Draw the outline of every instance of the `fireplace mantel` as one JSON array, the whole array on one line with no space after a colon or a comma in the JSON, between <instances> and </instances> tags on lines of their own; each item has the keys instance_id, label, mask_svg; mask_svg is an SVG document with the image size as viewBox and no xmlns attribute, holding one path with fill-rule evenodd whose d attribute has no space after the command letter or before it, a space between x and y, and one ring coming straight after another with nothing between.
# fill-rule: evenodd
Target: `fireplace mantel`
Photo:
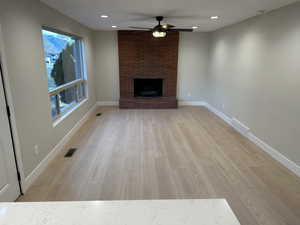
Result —
<instances>
[{"instance_id":1,"label":"fireplace mantel","mask_svg":"<svg viewBox=\"0 0 300 225\"><path fill-rule=\"evenodd\" d=\"M178 52L179 32L169 32L166 38L159 39L153 38L151 32L137 31L119 31L118 34L120 77L120 100L119 102L120 108L177 108L177 74ZM135 96L134 91L134 79L138 78L145 79L162 79L163 81L162 96L146 97Z\"/></svg>"}]
</instances>

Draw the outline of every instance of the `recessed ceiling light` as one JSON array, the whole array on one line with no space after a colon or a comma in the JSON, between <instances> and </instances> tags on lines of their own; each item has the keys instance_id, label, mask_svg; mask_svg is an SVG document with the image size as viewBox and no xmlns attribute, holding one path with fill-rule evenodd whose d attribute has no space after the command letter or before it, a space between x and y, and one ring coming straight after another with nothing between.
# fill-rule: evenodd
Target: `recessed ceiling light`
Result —
<instances>
[{"instance_id":1,"label":"recessed ceiling light","mask_svg":"<svg viewBox=\"0 0 300 225\"><path fill-rule=\"evenodd\" d=\"M215 20L219 19L219 16L211 16L210 18L213 20Z\"/></svg>"},{"instance_id":2,"label":"recessed ceiling light","mask_svg":"<svg viewBox=\"0 0 300 225\"><path fill-rule=\"evenodd\" d=\"M199 27L197 26L193 26L192 29L197 29Z\"/></svg>"},{"instance_id":3,"label":"recessed ceiling light","mask_svg":"<svg viewBox=\"0 0 300 225\"><path fill-rule=\"evenodd\" d=\"M117 28L117 26L113 25L112 24L112 28Z\"/></svg>"},{"instance_id":4,"label":"recessed ceiling light","mask_svg":"<svg viewBox=\"0 0 300 225\"><path fill-rule=\"evenodd\" d=\"M103 14L102 16L101 14L101 18L108 18L108 15Z\"/></svg>"}]
</instances>

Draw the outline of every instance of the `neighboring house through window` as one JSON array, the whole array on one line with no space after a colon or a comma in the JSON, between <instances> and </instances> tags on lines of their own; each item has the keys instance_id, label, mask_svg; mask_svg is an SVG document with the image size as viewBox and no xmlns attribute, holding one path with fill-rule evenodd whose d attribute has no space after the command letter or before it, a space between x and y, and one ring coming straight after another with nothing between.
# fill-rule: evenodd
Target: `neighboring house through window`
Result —
<instances>
[{"instance_id":1,"label":"neighboring house through window","mask_svg":"<svg viewBox=\"0 0 300 225\"><path fill-rule=\"evenodd\" d=\"M48 85L49 94L51 105L51 111L53 119L56 119L70 110L86 98L86 81L84 73L83 51L82 40L81 38L61 32L54 31L47 29L43 29L42 32L46 67L47 71Z\"/></svg>"}]
</instances>

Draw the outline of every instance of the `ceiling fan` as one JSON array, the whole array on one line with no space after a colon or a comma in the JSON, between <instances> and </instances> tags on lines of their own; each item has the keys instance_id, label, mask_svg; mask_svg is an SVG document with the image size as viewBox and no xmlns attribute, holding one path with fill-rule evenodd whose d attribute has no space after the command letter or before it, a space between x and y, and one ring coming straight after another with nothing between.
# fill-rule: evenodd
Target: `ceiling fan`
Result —
<instances>
[{"instance_id":1,"label":"ceiling fan","mask_svg":"<svg viewBox=\"0 0 300 225\"><path fill-rule=\"evenodd\" d=\"M139 30L144 30L151 31L153 36L153 37L158 38L162 38L166 36L167 34L167 32L175 31L188 32L193 32L193 29L175 28L175 26L170 24L166 24L162 25L161 23L164 18L163 16L157 16L154 18L158 21L158 25L157 25L153 28L140 27L130 26L129 27L129 28Z\"/></svg>"}]
</instances>

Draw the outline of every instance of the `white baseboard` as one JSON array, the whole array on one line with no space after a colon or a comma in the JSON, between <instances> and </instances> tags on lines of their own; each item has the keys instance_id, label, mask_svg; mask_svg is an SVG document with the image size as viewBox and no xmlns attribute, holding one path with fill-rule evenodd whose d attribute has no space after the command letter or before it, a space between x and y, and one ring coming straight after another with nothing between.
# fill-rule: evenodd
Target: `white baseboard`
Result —
<instances>
[{"instance_id":1,"label":"white baseboard","mask_svg":"<svg viewBox=\"0 0 300 225\"><path fill-rule=\"evenodd\" d=\"M201 101L180 101L178 102L179 106L205 106L206 104L205 102Z\"/></svg>"},{"instance_id":2,"label":"white baseboard","mask_svg":"<svg viewBox=\"0 0 300 225\"><path fill-rule=\"evenodd\" d=\"M217 109L211 106L210 104L206 103L205 104L205 105L208 109L219 117L231 126L233 126L232 123L232 119L222 112L217 110Z\"/></svg>"},{"instance_id":3,"label":"white baseboard","mask_svg":"<svg viewBox=\"0 0 300 225\"><path fill-rule=\"evenodd\" d=\"M251 133L250 132L247 136L248 139L250 140L266 152L279 162L284 166L294 173L298 176L300 177L300 166L283 155L278 151L261 140L253 134Z\"/></svg>"},{"instance_id":4,"label":"white baseboard","mask_svg":"<svg viewBox=\"0 0 300 225\"><path fill-rule=\"evenodd\" d=\"M46 169L49 164L57 155L59 153L63 150L65 146L70 140L73 136L80 128L90 117L93 114L97 107L97 105L95 105L84 115L82 119L75 124L75 125L62 139L53 149L38 165L25 179L25 182L23 186L24 192L26 192L30 186L34 183L40 174Z\"/></svg>"},{"instance_id":5,"label":"white baseboard","mask_svg":"<svg viewBox=\"0 0 300 225\"><path fill-rule=\"evenodd\" d=\"M119 104L119 102L117 101L98 101L97 104L99 106L118 106Z\"/></svg>"},{"instance_id":6,"label":"white baseboard","mask_svg":"<svg viewBox=\"0 0 300 225\"><path fill-rule=\"evenodd\" d=\"M228 116L218 110L207 103L205 104L208 109L219 117L231 126L236 130L255 144L267 153L273 158L279 162L284 166L294 173L298 176L300 177L300 166L286 157L277 150L272 147L254 135L249 128L244 125L240 122L238 120L229 118Z\"/></svg>"},{"instance_id":7,"label":"white baseboard","mask_svg":"<svg viewBox=\"0 0 300 225\"><path fill-rule=\"evenodd\" d=\"M250 128L245 125L241 122L235 118L234 117L231 121L231 123L234 129L238 131L238 132L243 134L245 136L250 132Z\"/></svg>"}]
</instances>

